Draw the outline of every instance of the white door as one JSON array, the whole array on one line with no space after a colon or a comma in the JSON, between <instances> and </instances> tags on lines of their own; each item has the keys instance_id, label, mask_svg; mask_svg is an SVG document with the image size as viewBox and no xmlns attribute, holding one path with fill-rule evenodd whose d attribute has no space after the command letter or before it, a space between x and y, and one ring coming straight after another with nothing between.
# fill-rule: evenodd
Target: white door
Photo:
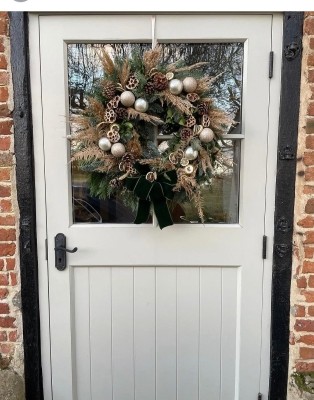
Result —
<instances>
[{"instance_id":1,"label":"white door","mask_svg":"<svg viewBox=\"0 0 314 400\"><path fill-rule=\"evenodd\" d=\"M38 234L43 367L45 399L64 400L153 400L247 400L256 399L259 391L267 398L268 380L272 228L280 73L281 16L264 15L32 15L30 25L31 65L37 192ZM122 210L116 207L114 216L106 222L94 203L88 212L95 222L80 221L75 213L71 179L69 132L68 55L74 43L152 43L152 41L174 46L185 44L190 47L207 44L217 57L221 48L239 52L238 65L226 56L226 69L239 68L237 86L233 94L241 104L238 116L240 123L236 131L227 138L233 142L233 171L216 182L211 200L216 207L214 223L203 224L176 224L161 231L154 222L138 226L119 219ZM54 237L59 233L66 235L68 248L78 247L78 252L67 255L67 268L61 272L55 268ZM275 53L274 77L269 80L269 54L272 49ZM269 236L267 260L262 259L263 234ZM44 253L46 234L48 241L48 262ZM84 208L84 198L79 205Z\"/></svg>"}]
</instances>

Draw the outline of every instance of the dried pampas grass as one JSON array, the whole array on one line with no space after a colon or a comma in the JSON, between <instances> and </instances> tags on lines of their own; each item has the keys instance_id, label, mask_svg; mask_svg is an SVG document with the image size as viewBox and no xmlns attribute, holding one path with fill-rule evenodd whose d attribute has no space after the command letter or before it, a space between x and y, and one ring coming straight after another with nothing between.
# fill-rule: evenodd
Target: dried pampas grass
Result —
<instances>
[{"instance_id":1,"label":"dried pampas grass","mask_svg":"<svg viewBox=\"0 0 314 400\"><path fill-rule=\"evenodd\" d=\"M133 108L131 108L131 107L127 109L128 113L128 117L131 119L135 119L137 118L144 121L152 123L154 125L159 125L164 123L163 120L158 117L137 111Z\"/></svg>"},{"instance_id":2,"label":"dried pampas grass","mask_svg":"<svg viewBox=\"0 0 314 400\"><path fill-rule=\"evenodd\" d=\"M101 61L105 72L107 73L105 74L112 75L115 71L115 65L113 60L106 49L102 49L100 56Z\"/></svg>"},{"instance_id":3,"label":"dried pampas grass","mask_svg":"<svg viewBox=\"0 0 314 400\"><path fill-rule=\"evenodd\" d=\"M191 115L192 111L195 107L187 100L180 97L172 94L169 90L164 90L166 91L161 92L161 102L164 98L168 104L170 103L175 106L178 110L187 115Z\"/></svg>"},{"instance_id":4,"label":"dried pampas grass","mask_svg":"<svg viewBox=\"0 0 314 400\"><path fill-rule=\"evenodd\" d=\"M145 70L145 74L149 75L150 71L156 67L160 61L161 60L162 52L162 47L161 45L157 45L152 49L144 52L143 57L143 62Z\"/></svg>"},{"instance_id":5,"label":"dried pampas grass","mask_svg":"<svg viewBox=\"0 0 314 400\"><path fill-rule=\"evenodd\" d=\"M120 70L119 71L119 78L122 88L125 89L126 84L129 78L130 72L130 65L128 59L125 59L124 63L122 65Z\"/></svg>"}]
</instances>

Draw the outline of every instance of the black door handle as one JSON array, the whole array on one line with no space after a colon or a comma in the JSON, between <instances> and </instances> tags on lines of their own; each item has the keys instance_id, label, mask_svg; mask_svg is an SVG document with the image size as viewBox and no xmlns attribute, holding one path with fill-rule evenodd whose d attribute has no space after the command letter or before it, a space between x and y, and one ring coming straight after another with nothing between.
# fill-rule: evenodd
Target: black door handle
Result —
<instances>
[{"instance_id":1,"label":"black door handle","mask_svg":"<svg viewBox=\"0 0 314 400\"><path fill-rule=\"evenodd\" d=\"M78 248L76 247L75 246L72 250L64 248L65 247L59 246L57 247L55 247L54 250L57 251L64 251L69 253L73 253L77 252Z\"/></svg>"},{"instance_id":2,"label":"black door handle","mask_svg":"<svg viewBox=\"0 0 314 400\"><path fill-rule=\"evenodd\" d=\"M55 267L60 271L62 271L66 269L66 253L73 253L77 252L78 248L76 247L75 247L71 250L66 248L66 236L62 233L58 233L55 237L55 249L54 247L55 253Z\"/></svg>"}]
</instances>

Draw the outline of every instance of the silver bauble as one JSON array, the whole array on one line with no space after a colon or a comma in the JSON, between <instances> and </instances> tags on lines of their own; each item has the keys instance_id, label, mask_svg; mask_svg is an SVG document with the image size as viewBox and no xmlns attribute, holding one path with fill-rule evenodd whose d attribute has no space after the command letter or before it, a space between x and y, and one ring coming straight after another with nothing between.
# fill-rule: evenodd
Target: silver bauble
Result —
<instances>
[{"instance_id":1,"label":"silver bauble","mask_svg":"<svg viewBox=\"0 0 314 400\"><path fill-rule=\"evenodd\" d=\"M198 151L196 150L192 150L194 149L190 146L186 148L185 153L185 158L187 158L189 160L195 160L198 156Z\"/></svg>"},{"instance_id":2,"label":"silver bauble","mask_svg":"<svg viewBox=\"0 0 314 400\"><path fill-rule=\"evenodd\" d=\"M122 157L125 153L125 146L121 143L116 143L112 145L111 150L112 155L117 158Z\"/></svg>"},{"instance_id":3,"label":"silver bauble","mask_svg":"<svg viewBox=\"0 0 314 400\"><path fill-rule=\"evenodd\" d=\"M130 107L134 104L135 100L135 96L134 95L131 91L123 91L120 97L120 102L126 107Z\"/></svg>"},{"instance_id":4,"label":"silver bauble","mask_svg":"<svg viewBox=\"0 0 314 400\"><path fill-rule=\"evenodd\" d=\"M197 86L197 82L195 78L191 77L186 77L183 81L183 87L185 91L185 92L190 93L194 92L196 90Z\"/></svg>"},{"instance_id":5,"label":"silver bauble","mask_svg":"<svg viewBox=\"0 0 314 400\"><path fill-rule=\"evenodd\" d=\"M138 98L135 102L134 106L135 110L141 112L145 113L148 109L148 103L145 99L141 98Z\"/></svg>"},{"instance_id":6,"label":"silver bauble","mask_svg":"<svg viewBox=\"0 0 314 400\"><path fill-rule=\"evenodd\" d=\"M98 144L100 149L104 151L106 151L110 150L111 146L111 144L110 140L106 137L102 137L101 139L100 137Z\"/></svg>"},{"instance_id":7,"label":"silver bauble","mask_svg":"<svg viewBox=\"0 0 314 400\"><path fill-rule=\"evenodd\" d=\"M171 93L175 95L179 95L182 92L183 88L183 82L178 79L171 79L169 83L169 89Z\"/></svg>"},{"instance_id":8,"label":"silver bauble","mask_svg":"<svg viewBox=\"0 0 314 400\"><path fill-rule=\"evenodd\" d=\"M214 138L214 132L209 128L205 128L200 132L199 137L202 142L207 143L211 142Z\"/></svg>"}]
</instances>

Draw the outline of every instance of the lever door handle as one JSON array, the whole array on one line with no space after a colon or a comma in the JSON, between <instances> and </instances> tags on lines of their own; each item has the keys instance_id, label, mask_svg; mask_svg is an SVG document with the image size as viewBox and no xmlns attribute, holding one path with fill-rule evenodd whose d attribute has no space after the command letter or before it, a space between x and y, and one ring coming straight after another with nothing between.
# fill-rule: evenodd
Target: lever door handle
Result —
<instances>
[{"instance_id":1,"label":"lever door handle","mask_svg":"<svg viewBox=\"0 0 314 400\"><path fill-rule=\"evenodd\" d=\"M78 248L76 247L75 247L71 250L61 246L57 246L59 247L55 247L54 250L57 251L62 251L70 253L74 253L77 252Z\"/></svg>"},{"instance_id":2,"label":"lever door handle","mask_svg":"<svg viewBox=\"0 0 314 400\"><path fill-rule=\"evenodd\" d=\"M62 271L66 269L66 264L67 266L66 259L66 254L69 253L73 253L77 252L78 248L76 247L75 247L71 250L66 248L66 236L62 233L58 233L55 237L55 248L54 246L55 254L55 267L60 271Z\"/></svg>"}]
</instances>

